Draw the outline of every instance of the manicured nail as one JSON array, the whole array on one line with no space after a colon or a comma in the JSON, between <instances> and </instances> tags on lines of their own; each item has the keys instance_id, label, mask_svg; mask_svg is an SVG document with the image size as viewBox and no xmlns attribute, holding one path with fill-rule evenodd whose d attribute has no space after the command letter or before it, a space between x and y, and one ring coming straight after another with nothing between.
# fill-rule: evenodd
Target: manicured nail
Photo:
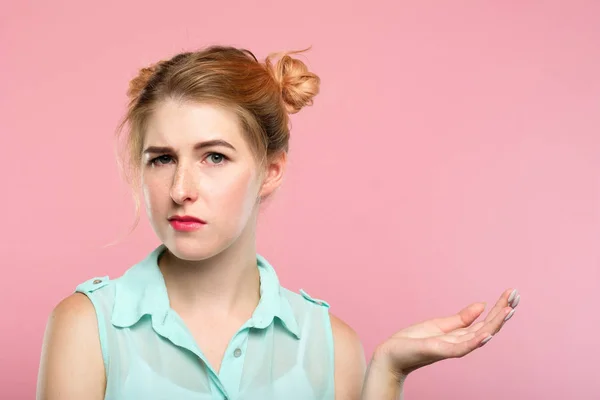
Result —
<instances>
[{"instance_id":1,"label":"manicured nail","mask_svg":"<svg viewBox=\"0 0 600 400\"><path fill-rule=\"evenodd\" d=\"M509 320L514 314L515 310L513 308L506 316L504 319L505 322Z\"/></svg>"},{"instance_id":2,"label":"manicured nail","mask_svg":"<svg viewBox=\"0 0 600 400\"><path fill-rule=\"evenodd\" d=\"M508 303L511 303L514 299L517 294L517 289L513 289L513 290L510 295L508 299Z\"/></svg>"},{"instance_id":3,"label":"manicured nail","mask_svg":"<svg viewBox=\"0 0 600 400\"><path fill-rule=\"evenodd\" d=\"M512 303L510 304L513 309L516 308L520 301L520 294L518 294L514 299Z\"/></svg>"},{"instance_id":4,"label":"manicured nail","mask_svg":"<svg viewBox=\"0 0 600 400\"><path fill-rule=\"evenodd\" d=\"M491 335L487 337L479 344L482 346L491 340L494 337Z\"/></svg>"}]
</instances>

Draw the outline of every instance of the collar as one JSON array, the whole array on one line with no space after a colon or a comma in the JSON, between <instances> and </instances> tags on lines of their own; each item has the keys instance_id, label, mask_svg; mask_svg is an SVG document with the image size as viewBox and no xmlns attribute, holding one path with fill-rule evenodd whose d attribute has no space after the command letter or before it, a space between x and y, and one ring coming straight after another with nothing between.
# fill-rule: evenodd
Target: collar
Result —
<instances>
[{"instance_id":1,"label":"collar","mask_svg":"<svg viewBox=\"0 0 600 400\"><path fill-rule=\"evenodd\" d=\"M158 266L158 258L166 249L165 245L160 245L143 260L130 268L115 282L115 302L111 322L114 326L124 328L133 326L145 315L150 316L154 322L165 323L169 314L175 312L171 309L163 276ZM275 318L279 319L285 329L299 339L300 331L293 311L289 302L283 293L277 276L274 269L265 258L257 254L257 265L260 277L260 301L247 325L254 328L262 329L266 328L273 323Z\"/></svg>"}]
</instances>

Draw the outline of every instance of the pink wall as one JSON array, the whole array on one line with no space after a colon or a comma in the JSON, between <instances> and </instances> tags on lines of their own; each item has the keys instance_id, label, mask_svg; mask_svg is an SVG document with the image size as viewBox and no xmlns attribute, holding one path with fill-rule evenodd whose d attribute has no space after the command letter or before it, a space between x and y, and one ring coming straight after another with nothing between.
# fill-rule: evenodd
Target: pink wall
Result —
<instances>
[{"instance_id":1,"label":"pink wall","mask_svg":"<svg viewBox=\"0 0 600 400\"><path fill-rule=\"evenodd\" d=\"M42 336L47 316L55 304L81 281L99 275L117 276L157 243L147 223L116 247L102 247L125 231L133 216L128 189L119 180L112 152L112 133L124 109L127 82L139 67L180 50L217 43L248 47L261 57L270 51L314 46L307 60L324 82L315 106L294 117L291 165L285 186L265 211L260 227L259 248L277 267L284 285L327 299L335 312L359 331L369 355L376 343L397 329L420 320L454 312L471 301L493 301L503 289L515 285L522 292L522 304L505 330L489 345L464 359L447 361L415 373L407 382L406 399L597 399L600 391L598 361L600 229L600 3L595 1L429 2L366 1L359 4L306 0L300 3L276 1L202 2L115 1L91 3L72 1L9 2L0 14L0 146L2 150L3 272L0 294L4 312L0 340L0 399L33 399Z\"/></svg>"}]
</instances>

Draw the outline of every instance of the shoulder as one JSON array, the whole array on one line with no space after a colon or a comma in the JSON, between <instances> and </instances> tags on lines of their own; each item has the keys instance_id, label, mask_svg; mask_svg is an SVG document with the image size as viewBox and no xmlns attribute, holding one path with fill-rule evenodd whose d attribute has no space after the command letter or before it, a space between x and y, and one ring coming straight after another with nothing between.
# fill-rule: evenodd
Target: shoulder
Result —
<instances>
[{"instance_id":1,"label":"shoulder","mask_svg":"<svg viewBox=\"0 0 600 400\"><path fill-rule=\"evenodd\" d=\"M47 325L47 332L49 335L50 343L54 345L67 345L71 348L70 344L77 345L83 342L93 342L98 340L98 324L94 307L90 300L83 293L74 293L60 302L53 310L50 315Z\"/></svg>"},{"instance_id":2,"label":"shoulder","mask_svg":"<svg viewBox=\"0 0 600 400\"><path fill-rule=\"evenodd\" d=\"M366 369L365 357L363 347L359 337L355 330L340 318L330 312L330 305L323 300L310 296L303 289L298 293L284 289L284 292L293 303L301 304L305 307L324 310L330 323L333 340L334 350L334 365L335 399L350 399L359 398L361 393Z\"/></svg>"},{"instance_id":3,"label":"shoulder","mask_svg":"<svg viewBox=\"0 0 600 400\"><path fill-rule=\"evenodd\" d=\"M50 333L64 335L72 335L73 339L82 340L90 340L90 336L95 341L99 338L97 311L93 301L90 297L90 293L107 293L115 281L111 281L108 276L91 278L77 285L74 293L60 301L51 312L48 322L48 329ZM89 335L78 335L78 333L86 333Z\"/></svg>"},{"instance_id":4,"label":"shoulder","mask_svg":"<svg viewBox=\"0 0 600 400\"><path fill-rule=\"evenodd\" d=\"M98 324L94 307L90 300L82 293L74 293L60 302L52 311L48 320L44 337L38 382L38 396L45 399L102 398L105 384L105 373L98 333Z\"/></svg>"},{"instance_id":5,"label":"shoulder","mask_svg":"<svg viewBox=\"0 0 600 400\"><path fill-rule=\"evenodd\" d=\"M356 350L360 347L360 351L362 351L362 347L359 336L354 329L341 319L330 312L330 319L334 338L339 345L347 349L352 348Z\"/></svg>"},{"instance_id":6,"label":"shoulder","mask_svg":"<svg viewBox=\"0 0 600 400\"><path fill-rule=\"evenodd\" d=\"M335 375L336 399L341 399L358 398L360 395L365 374L366 366L363 347L359 337L355 330L342 320L334 315L330 313L330 318L334 341L335 367Z\"/></svg>"},{"instance_id":7,"label":"shoulder","mask_svg":"<svg viewBox=\"0 0 600 400\"><path fill-rule=\"evenodd\" d=\"M82 293L74 293L61 301L53 310L50 315L48 322L48 329L51 334L51 339L57 339L66 338L79 341L88 339L90 335L79 335L83 333L91 334L97 336L97 324L96 313L93 305L89 299Z\"/></svg>"}]
</instances>

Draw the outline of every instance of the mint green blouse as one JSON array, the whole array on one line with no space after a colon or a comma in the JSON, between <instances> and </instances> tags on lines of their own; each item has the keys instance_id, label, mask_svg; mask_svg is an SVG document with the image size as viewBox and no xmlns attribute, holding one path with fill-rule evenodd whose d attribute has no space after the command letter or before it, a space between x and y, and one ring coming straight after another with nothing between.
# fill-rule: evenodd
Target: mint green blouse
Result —
<instances>
[{"instance_id":1,"label":"mint green blouse","mask_svg":"<svg viewBox=\"0 0 600 400\"><path fill-rule=\"evenodd\" d=\"M159 255L166 249L161 245L140 262L128 269L124 275L114 280L104 277L93 278L79 285L76 290L88 296L95 308L98 320L99 334L107 381L105 400L152 399L177 400L247 400L294 399L303 400L334 400L334 358L333 339L327 303L310 297L302 290L297 294L281 287L275 271L264 257L256 255L260 278L260 301L252 316L232 338L227 348L218 374L210 365L182 320L170 306L165 284L157 262Z\"/></svg>"}]
</instances>

